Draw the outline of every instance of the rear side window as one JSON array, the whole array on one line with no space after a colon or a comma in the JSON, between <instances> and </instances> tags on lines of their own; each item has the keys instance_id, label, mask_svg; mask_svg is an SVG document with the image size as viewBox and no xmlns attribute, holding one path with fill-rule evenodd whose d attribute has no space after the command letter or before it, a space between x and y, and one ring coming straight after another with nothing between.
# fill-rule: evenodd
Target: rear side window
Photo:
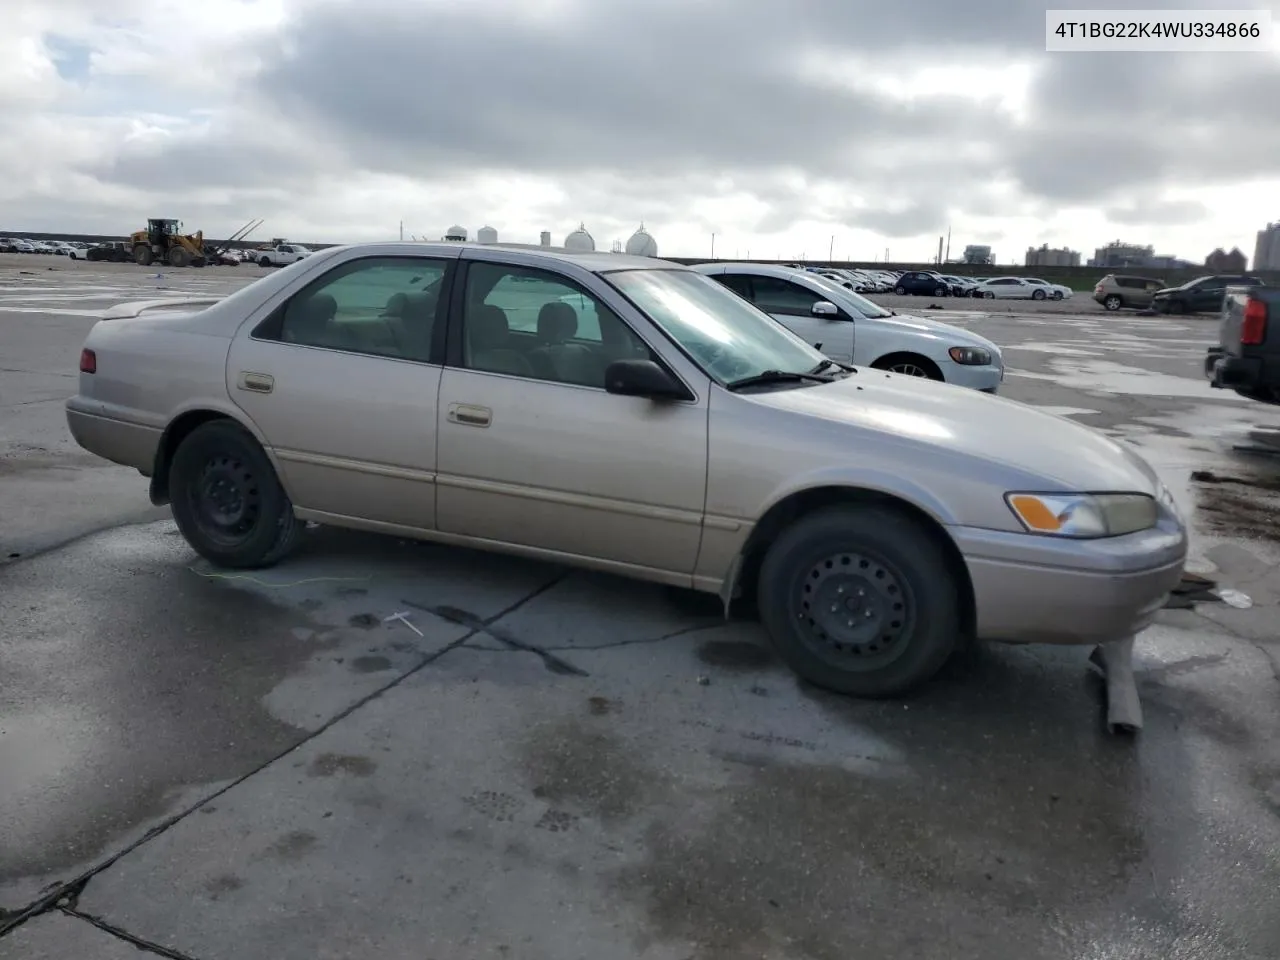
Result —
<instances>
[{"instance_id":1,"label":"rear side window","mask_svg":"<svg viewBox=\"0 0 1280 960\"><path fill-rule=\"evenodd\" d=\"M253 332L256 338L369 355L431 363L436 318L444 312L443 288L449 260L402 258L368 258L342 263L289 300Z\"/></svg>"},{"instance_id":2,"label":"rear side window","mask_svg":"<svg viewBox=\"0 0 1280 960\"><path fill-rule=\"evenodd\" d=\"M1131 277L1116 277L1115 281L1118 286L1129 288L1140 288L1144 286L1142 279Z\"/></svg>"}]
</instances>

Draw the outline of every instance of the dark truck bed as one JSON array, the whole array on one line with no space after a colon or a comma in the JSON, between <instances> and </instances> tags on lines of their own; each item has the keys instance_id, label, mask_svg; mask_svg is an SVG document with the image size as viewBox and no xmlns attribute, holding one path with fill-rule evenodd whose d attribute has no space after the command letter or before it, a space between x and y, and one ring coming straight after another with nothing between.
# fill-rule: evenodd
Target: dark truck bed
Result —
<instances>
[{"instance_id":1,"label":"dark truck bed","mask_svg":"<svg viewBox=\"0 0 1280 960\"><path fill-rule=\"evenodd\" d=\"M1280 289L1257 285L1228 287L1225 292L1220 325L1220 345L1209 349L1205 361L1205 373L1212 387L1230 389L1247 398L1273 404L1280 404Z\"/></svg>"}]
</instances>

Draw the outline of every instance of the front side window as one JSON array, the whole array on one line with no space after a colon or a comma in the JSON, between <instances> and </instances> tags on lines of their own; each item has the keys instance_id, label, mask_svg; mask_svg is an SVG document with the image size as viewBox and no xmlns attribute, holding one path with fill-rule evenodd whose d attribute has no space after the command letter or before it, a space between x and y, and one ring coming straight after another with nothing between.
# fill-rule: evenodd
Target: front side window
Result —
<instances>
[{"instance_id":1,"label":"front side window","mask_svg":"<svg viewBox=\"0 0 1280 960\"><path fill-rule=\"evenodd\" d=\"M810 316L813 305L824 299L822 295L780 278L764 276L755 276L751 278L755 304L766 313L783 315Z\"/></svg>"},{"instance_id":2,"label":"front side window","mask_svg":"<svg viewBox=\"0 0 1280 960\"><path fill-rule=\"evenodd\" d=\"M618 359L653 359L647 345L606 305L558 274L514 266L477 262L468 267L463 310L463 364L467 369L604 389L608 365Z\"/></svg>"},{"instance_id":3,"label":"front side window","mask_svg":"<svg viewBox=\"0 0 1280 960\"><path fill-rule=\"evenodd\" d=\"M431 360L433 336L439 315L443 312L440 296L448 261L419 258L370 258L344 263L288 301L279 317L268 320L257 336L300 345L423 362ZM269 329L274 321L278 330Z\"/></svg>"},{"instance_id":4,"label":"front side window","mask_svg":"<svg viewBox=\"0 0 1280 960\"><path fill-rule=\"evenodd\" d=\"M805 372L819 368L826 362L823 355L766 314L705 275L693 271L664 269L639 269L610 272L602 276L640 309L712 377L722 384L770 371ZM763 278L752 277L753 285Z\"/></svg>"}]
</instances>

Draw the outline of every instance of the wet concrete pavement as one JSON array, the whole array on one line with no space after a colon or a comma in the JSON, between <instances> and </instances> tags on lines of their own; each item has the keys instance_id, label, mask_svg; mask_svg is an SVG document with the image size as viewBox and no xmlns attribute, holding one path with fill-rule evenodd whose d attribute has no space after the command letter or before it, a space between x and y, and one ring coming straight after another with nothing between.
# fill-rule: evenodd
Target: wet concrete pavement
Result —
<instances>
[{"instance_id":1,"label":"wet concrete pavement","mask_svg":"<svg viewBox=\"0 0 1280 960\"><path fill-rule=\"evenodd\" d=\"M802 687L773 659L755 624L720 622L714 604L684 593L527 562L332 530L312 530L303 551L275 570L225 577L195 559L167 521L103 531L0 571L0 906L16 913L50 888L68 896L0 938L0 959L120 955L126 937L189 958L441 957L848 958L1264 958L1280 953L1280 640L1280 546L1271 494L1280 466L1229 451L1248 426L1280 424L1270 409L1195 387L1208 332L1204 321L1024 316L957 319L1008 347L1007 393L1138 441L1197 520L1194 567L1251 597L1248 609L1215 602L1167 612L1139 640L1137 669L1148 725L1135 742L1104 734L1099 684L1079 650L985 647L958 657L928 689L907 700L866 704ZM8 477L0 477L0 516L7 516ZM413 627L383 618L404 611Z\"/></svg>"}]
</instances>

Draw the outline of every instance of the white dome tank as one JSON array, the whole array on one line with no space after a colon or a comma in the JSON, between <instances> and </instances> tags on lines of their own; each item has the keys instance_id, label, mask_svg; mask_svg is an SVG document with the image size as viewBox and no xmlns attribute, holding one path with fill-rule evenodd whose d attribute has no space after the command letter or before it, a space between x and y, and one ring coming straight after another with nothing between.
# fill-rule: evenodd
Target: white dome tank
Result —
<instances>
[{"instance_id":1,"label":"white dome tank","mask_svg":"<svg viewBox=\"0 0 1280 960\"><path fill-rule=\"evenodd\" d=\"M466 241L468 234L466 228L455 224L446 231L444 239L448 241Z\"/></svg>"},{"instance_id":2,"label":"white dome tank","mask_svg":"<svg viewBox=\"0 0 1280 960\"><path fill-rule=\"evenodd\" d=\"M498 242L498 231L490 226L484 226L477 231L476 238L477 242L483 244L494 244Z\"/></svg>"},{"instance_id":3,"label":"white dome tank","mask_svg":"<svg viewBox=\"0 0 1280 960\"><path fill-rule=\"evenodd\" d=\"M585 223L580 223L579 228L568 235L565 240L564 245L565 250L571 252L592 252L596 250L594 240L585 227Z\"/></svg>"},{"instance_id":4,"label":"white dome tank","mask_svg":"<svg viewBox=\"0 0 1280 960\"><path fill-rule=\"evenodd\" d=\"M656 240L645 229L642 222L640 227L628 240L625 246L625 251L628 255L657 258L658 254Z\"/></svg>"}]
</instances>

